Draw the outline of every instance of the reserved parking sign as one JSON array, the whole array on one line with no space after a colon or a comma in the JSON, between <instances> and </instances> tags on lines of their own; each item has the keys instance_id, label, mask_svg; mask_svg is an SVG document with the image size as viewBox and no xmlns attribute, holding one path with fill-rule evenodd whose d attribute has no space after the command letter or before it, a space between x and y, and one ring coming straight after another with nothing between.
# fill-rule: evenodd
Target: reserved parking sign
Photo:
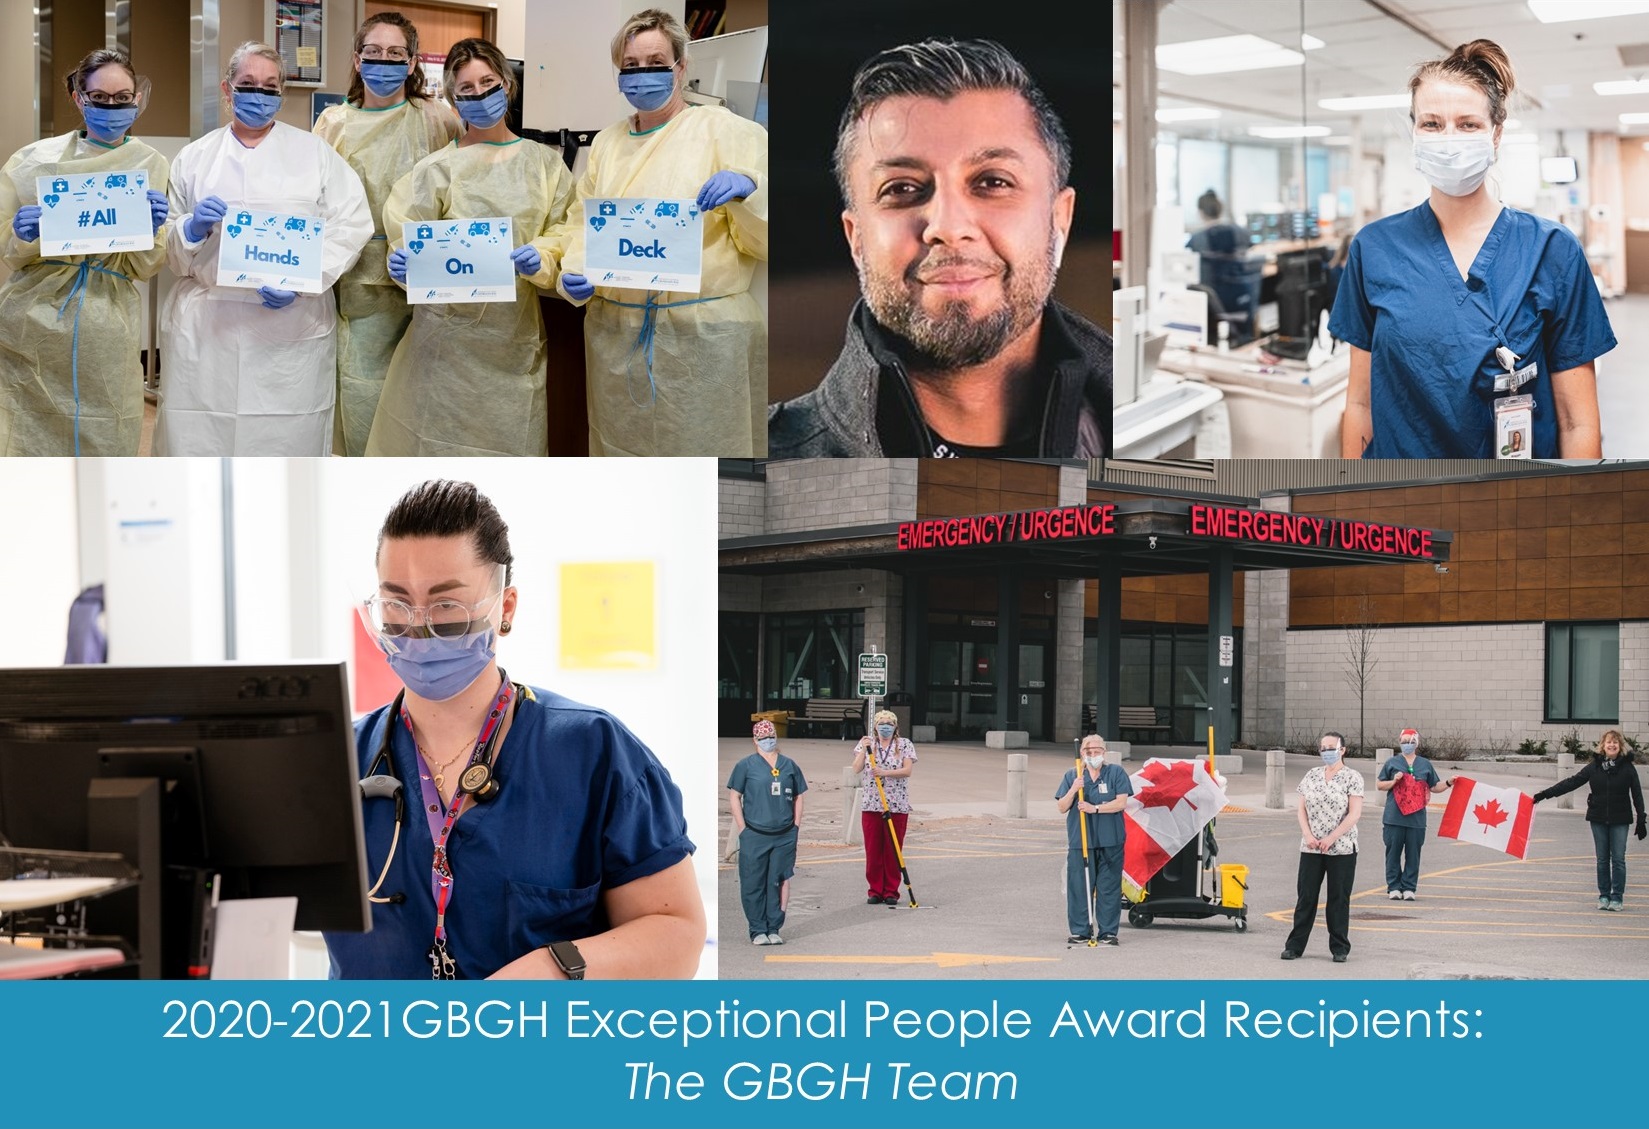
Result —
<instances>
[{"instance_id":1,"label":"reserved parking sign","mask_svg":"<svg viewBox=\"0 0 1649 1129\"><path fill-rule=\"evenodd\" d=\"M699 293L701 286L701 263L703 240L703 218L695 200L640 198L595 198L584 201L585 276L597 286Z\"/></svg>"}]
</instances>

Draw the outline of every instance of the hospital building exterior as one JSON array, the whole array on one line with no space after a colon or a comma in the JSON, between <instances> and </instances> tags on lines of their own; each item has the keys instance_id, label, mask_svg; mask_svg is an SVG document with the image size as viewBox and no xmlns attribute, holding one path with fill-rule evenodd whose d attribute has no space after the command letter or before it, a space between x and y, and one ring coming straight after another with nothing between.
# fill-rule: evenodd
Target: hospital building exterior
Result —
<instances>
[{"instance_id":1,"label":"hospital building exterior","mask_svg":"<svg viewBox=\"0 0 1649 1129\"><path fill-rule=\"evenodd\" d=\"M1092 729L1139 744L1202 745L1212 723L1220 746L1307 747L1327 727L1358 743L1358 674L1364 687L1365 745L1393 745L1401 727L1418 727L1430 748L1513 753L1524 740L1558 742L1574 729L1588 746L1607 727L1649 740L1649 464L1292 461L1170 462L867 459L721 462L719 470L719 723L722 736L747 735L755 711L830 714L829 704L853 698L860 652L887 653L889 701L928 740L982 740L989 731L1025 732L1032 741L1069 741Z\"/></svg>"}]
</instances>

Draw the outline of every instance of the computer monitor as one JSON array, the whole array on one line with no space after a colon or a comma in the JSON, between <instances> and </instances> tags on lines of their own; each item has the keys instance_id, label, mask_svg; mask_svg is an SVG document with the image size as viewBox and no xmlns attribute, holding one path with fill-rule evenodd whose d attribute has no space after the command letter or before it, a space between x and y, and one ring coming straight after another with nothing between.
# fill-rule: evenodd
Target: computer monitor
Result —
<instances>
[{"instance_id":1,"label":"computer monitor","mask_svg":"<svg viewBox=\"0 0 1649 1129\"><path fill-rule=\"evenodd\" d=\"M6 671L0 681L0 835L17 847L36 850L119 851L143 874L139 886L88 902L89 931L124 936L139 954L139 976L181 975L198 962L188 946L201 941L189 918L188 890L214 889L218 898L296 896L298 929L364 932L370 926L357 763L344 664L236 664L184 667L77 666Z\"/></svg>"},{"instance_id":2,"label":"computer monitor","mask_svg":"<svg viewBox=\"0 0 1649 1129\"><path fill-rule=\"evenodd\" d=\"M764 26L693 41L688 47L684 94L689 102L724 101L727 97L726 83L730 80L761 83L766 62L768 46L768 28Z\"/></svg>"},{"instance_id":3,"label":"computer monitor","mask_svg":"<svg viewBox=\"0 0 1649 1129\"><path fill-rule=\"evenodd\" d=\"M1326 308L1328 285L1323 250L1319 248L1277 255L1277 297L1279 325L1270 349L1277 355L1304 360L1317 333L1321 315Z\"/></svg>"}]
</instances>

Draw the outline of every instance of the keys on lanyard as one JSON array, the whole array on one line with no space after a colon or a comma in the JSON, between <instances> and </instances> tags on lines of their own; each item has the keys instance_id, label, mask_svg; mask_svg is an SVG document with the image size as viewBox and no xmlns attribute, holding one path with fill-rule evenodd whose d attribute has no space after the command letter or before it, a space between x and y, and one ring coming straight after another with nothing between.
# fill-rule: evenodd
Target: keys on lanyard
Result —
<instances>
[{"instance_id":1,"label":"keys on lanyard","mask_svg":"<svg viewBox=\"0 0 1649 1129\"><path fill-rule=\"evenodd\" d=\"M432 980L452 980L457 978L457 963L448 948L445 917L455 881L447 846L453 826L470 797L460 790L455 795L442 820L431 814L430 826L435 845L432 860L432 888L436 911L435 939L425 955L430 964ZM470 763L490 763L496 738L501 731L501 724L514 695L514 685L504 676L495 702L477 737ZM426 780L424 785L431 812L438 793L431 791L432 783ZM410 731L411 719L403 710L403 717Z\"/></svg>"}]
</instances>

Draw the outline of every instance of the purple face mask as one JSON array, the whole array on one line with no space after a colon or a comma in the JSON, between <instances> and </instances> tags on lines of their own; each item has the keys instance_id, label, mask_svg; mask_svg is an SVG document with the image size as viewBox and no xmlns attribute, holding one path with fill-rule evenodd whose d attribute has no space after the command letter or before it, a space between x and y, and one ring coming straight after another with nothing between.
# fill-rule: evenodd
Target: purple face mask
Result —
<instances>
[{"instance_id":1,"label":"purple face mask","mask_svg":"<svg viewBox=\"0 0 1649 1129\"><path fill-rule=\"evenodd\" d=\"M400 637L390 647L382 636L374 636L375 643L385 655L392 670L409 691L429 701L444 701L453 698L473 684L495 657L496 630L489 625L485 631L451 638L437 637Z\"/></svg>"}]
</instances>

